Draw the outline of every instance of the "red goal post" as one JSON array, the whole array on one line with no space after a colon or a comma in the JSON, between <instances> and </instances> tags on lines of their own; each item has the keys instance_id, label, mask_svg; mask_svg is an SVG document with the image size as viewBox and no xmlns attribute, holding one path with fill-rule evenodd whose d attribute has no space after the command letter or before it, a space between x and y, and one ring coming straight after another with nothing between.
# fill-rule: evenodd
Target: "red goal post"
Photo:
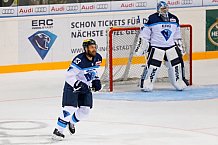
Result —
<instances>
[{"instance_id":1,"label":"red goal post","mask_svg":"<svg viewBox=\"0 0 218 145\"><path fill-rule=\"evenodd\" d=\"M139 57L134 56L133 52L134 46L140 30L140 27L113 27L108 30L108 40L106 56L106 63L104 72L101 78L104 84L104 89L111 92L114 90L114 86L115 82L122 82L126 83L128 79L132 81L131 76L133 71L134 72L138 75L133 76L132 78L139 79L142 73L142 68L141 70L140 64L141 66L145 65L146 59L147 58ZM188 24L182 24L181 26L180 24L183 42L186 53L183 58L185 63L185 73L186 77L189 81L190 84L192 84L192 26ZM167 78L167 74L166 70L162 70L164 71L160 71L158 77L160 81L158 82L163 82L163 78ZM126 49L128 48L123 47L123 52L120 48L120 51L116 51L117 46L119 49L121 46L125 46L126 43L129 43L129 50ZM163 64L164 67L161 68L166 69ZM115 70L119 70L119 72L117 71Z\"/></svg>"}]
</instances>

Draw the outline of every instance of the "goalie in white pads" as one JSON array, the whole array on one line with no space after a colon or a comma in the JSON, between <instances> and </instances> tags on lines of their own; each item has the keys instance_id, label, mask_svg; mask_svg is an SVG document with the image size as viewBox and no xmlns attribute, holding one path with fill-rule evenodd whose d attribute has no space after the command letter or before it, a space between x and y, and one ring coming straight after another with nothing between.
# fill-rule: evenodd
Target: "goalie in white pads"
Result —
<instances>
[{"instance_id":1,"label":"goalie in white pads","mask_svg":"<svg viewBox=\"0 0 218 145\"><path fill-rule=\"evenodd\" d=\"M184 63L182 59L182 56L184 53L182 46L182 40L180 31L180 27L178 18L174 15L168 12L169 7L166 2L160 1L157 5L157 12L153 14L148 17L148 21L144 25L144 26L140 32L135 50L136 55L142 55L148 52L147 64L143 72L140 86L143 91L153 91L153 85L155 81L163 60L165 60L167 64L168 70L168 76L172 85L178 90L182 90L187 87L188 83L185 78L184 73Z\"/></svg>"}]
</instances>

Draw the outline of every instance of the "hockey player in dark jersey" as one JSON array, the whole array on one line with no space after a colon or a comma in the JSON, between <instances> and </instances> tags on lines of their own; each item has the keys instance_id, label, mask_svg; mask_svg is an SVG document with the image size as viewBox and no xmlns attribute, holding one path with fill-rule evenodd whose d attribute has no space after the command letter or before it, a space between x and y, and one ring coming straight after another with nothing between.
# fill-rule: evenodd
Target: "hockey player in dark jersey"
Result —
<instances>
[{"instance_id":1,"label":"hockey player in dark jersey","mask_svg":"<svg viewBox=\"0 0 218 145\"><path fill-rule=\"evenodd\" d=\"M71 134L75 134L75 124L81 120L85 119L89 114L91 107L92 109L93 101L92 94L91 90L98 91L101 89L101 84L100 80L98 76L98 70L102 61L102 58L100 54L96 52L97 46L96 42L92 39L88 39L83 41L83 47L85 52L78 55L74 58L68 70L67 71L65 83L63 92L62 105L62 112L58 118L56 127L53 133L53 139L61 140L65 137L63 133L67 126Z\"/></svg>"},{"instance_id":2,"label":"hockey player in dark jersey","mask_svg":"<svg viewBox=\"0 0 218 145\"><path fill-rule=\"evenodd\" d=\"M148 21L144 25L144 26L140 32L135 50L136 55L141 55L148 51L148 58L145 69L144 69L143 73L140 86L143 91L153 91L153 85L156 79L159 69L161 66L163 59L165 60L168 67L168 76L172 85L178 90L183 90L188 84L185 78L184 73L184 63L182 59L182 55L184 51L182 47L182 39L180 29L179 20L176 16L169 12L168 13L169 8L166 2L160 1L157 5L157 12L153 14L148 17Z\"/></svg>"}]
</instances>

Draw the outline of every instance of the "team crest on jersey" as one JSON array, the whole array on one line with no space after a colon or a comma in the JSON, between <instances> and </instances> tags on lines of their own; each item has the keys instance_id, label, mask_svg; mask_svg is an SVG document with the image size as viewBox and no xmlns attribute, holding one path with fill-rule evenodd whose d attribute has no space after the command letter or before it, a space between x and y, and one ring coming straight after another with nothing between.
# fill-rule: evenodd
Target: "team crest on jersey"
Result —
<instances>
[{"instance_id":1,"label":"team crest on jersey","mask_svg":"<svg viewBox=\"0 0 218 145\"><path fill-rule=\"evenodd\" d=\"M170 18L170 22L176 22L176 19L172 18Z\"/></svg>"},{"instance_id":2,"label":"team crest on jersey","mask_svg":"<svg viewBox=\"0 0 218 145\"><path fill-rule=\"evenodd\" d=\"M170 37L172 33L173 32L168 29L163 29L165 30L161 31L161 33L164 37L167 42Z\"/></svg>"},{"instance_id":3,"label":"team crest on jersey","mask_svg":"<svg viewBox=\"0 0 218 145\"><path fill-rule=\"evenodd\" d=\"M91 70L86 70L84 73L84 75L87 81L90 81L94 79L97 74L97 71L94 69L89 69Z\"/></svg>"}]
</instances>

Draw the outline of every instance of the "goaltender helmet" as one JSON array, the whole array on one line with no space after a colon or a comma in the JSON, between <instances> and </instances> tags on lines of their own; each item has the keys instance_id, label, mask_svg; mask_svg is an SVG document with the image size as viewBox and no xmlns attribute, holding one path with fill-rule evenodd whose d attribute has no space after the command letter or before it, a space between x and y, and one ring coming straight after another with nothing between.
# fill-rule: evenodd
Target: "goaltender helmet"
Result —
<instances>
[{"instance_id":1,"label":"goaltender helmet","mask_svg":"<svg viewBox=\"0 0 218 145\"><path fill-rule=\"evenodd\" d=\"M84 49L84 50L90 45L97 45L95 40L91 39L87 39L85 40L84 40L82 45Z\"/></svg>"},{"instance_id":2,"label":"goaltender helmet","mask_svg":"<svg viewBox=\"0 0 218 145\"><path fill-rule=\"evenodd\" d=\"M168 13L169 7L167 3L163 1L161 1L157 3L157 12L162 15L164 16L168 16Z\"/></svg>"}]
</instances>

